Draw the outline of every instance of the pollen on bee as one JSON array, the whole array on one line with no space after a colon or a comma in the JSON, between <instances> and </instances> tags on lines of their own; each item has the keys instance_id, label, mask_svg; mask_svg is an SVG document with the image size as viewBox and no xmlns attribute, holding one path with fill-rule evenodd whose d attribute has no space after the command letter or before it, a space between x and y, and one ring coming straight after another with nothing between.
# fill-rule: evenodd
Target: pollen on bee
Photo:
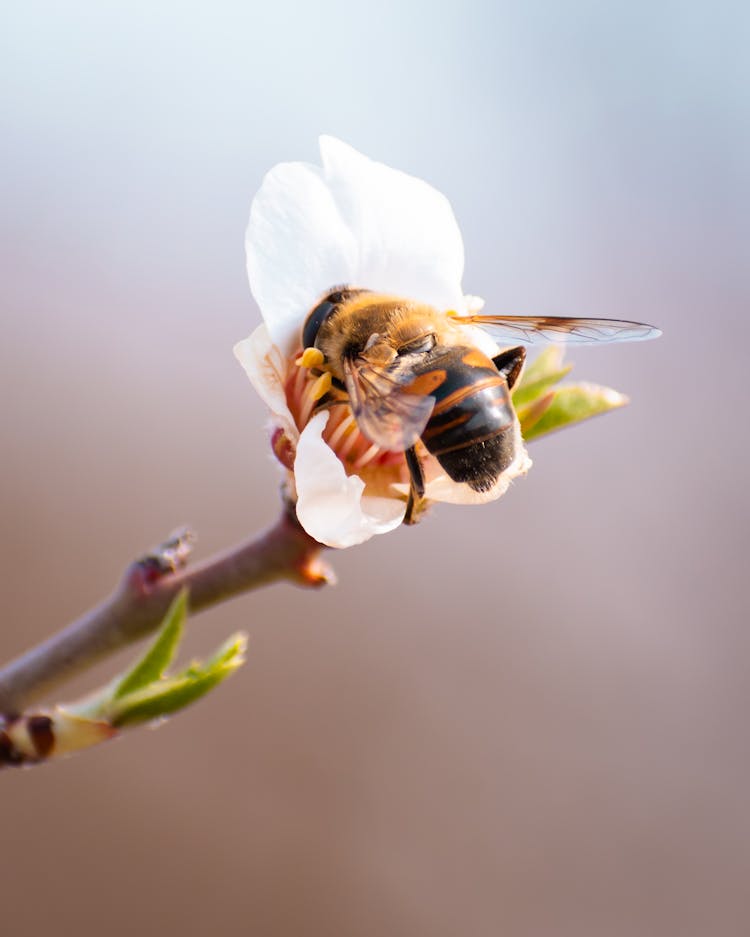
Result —
<instances>
[{"instance_id":1,"label":"pollen on bee","mask_svg":"<svg viewBox=\"0 0 750 937\"><path fill-rule=\"evenodd\" d=\"M321 366L325 359L324 355L319 349L312 347L308 347L303 352L301 356L296 363L299 366L308 369Z\"/></svg>"}]
</instances>

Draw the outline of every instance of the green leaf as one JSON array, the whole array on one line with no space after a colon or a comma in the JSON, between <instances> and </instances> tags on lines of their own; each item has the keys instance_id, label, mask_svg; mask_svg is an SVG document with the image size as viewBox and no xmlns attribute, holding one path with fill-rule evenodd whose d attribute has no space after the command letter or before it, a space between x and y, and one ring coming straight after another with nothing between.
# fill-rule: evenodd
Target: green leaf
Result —
<instances>
[{"instance_id":1,"label":"green leaf","mask_svg":"<svg viewBox=\"0 0 750 937\"><path fill-rule=\"evenodd\" d=\"M572 363L564 366L551 366L556 362L550 355L540 368L536 369L530 376L526 372L522 377L521 382L515 387L512 393L512 400L517 410L522 407L533 402L541 397L552 387L569 374L573 367ZM536 359L529 370L537 364L540 359ZM562 357L561 353L556 356L558 361Z\"/></svg>"},{"instance_id":2,"label":"green leaf","mask_svg":"<svg viewBox=\"0 0 750 937\"><path fill-rule=\"evenodd\" d=\"M616 391L609 388L586 383L561 386L553 392L553 398L540 416L523 431L523 435L526 440L534 439L564 427L623 406L628 402L628 398Z\"/></svg>"},{"instance_id":3,"label":"green leaf","mask_svg":"<svg viewBox=\"0 0 750 937\"><path fill-rule=\"evenodd\" d=\"M539 421L552 404L555 396L555 390L550 390L544 395L518 410L517 413L521 429L521 433L525 440L529 437L532 429Z\"/></svg>"},{"instance_id":4,"label":"green leaf","mask_svg":"<svg viewBox=\"0 0 750 937\"><path fill-rule=\"evenodd\" d=\"M149 646L144 655L135 663L133 667L120 678L112 694L114 700L136 691L158 679L163 675L175 656L183 634L187 613L188 589L182 589L173 600L165 616L155 639Z\"/></svg>"},{"instance_id":5,"label":"green leaf","mask_svg":"<svg viewBox=\"0 0 750 937\"><path fill-rule=\"evenodd\" d=\"M245 654L247 646L247 638L244 632L239 632L229 637L216 651L213 655L206 660L202 666L203 670L218 668L231 664L240 656ZM244 656L243 659L240 663L244 662Z\"/></svg>"},{"instance_id":6,"label":"green leaf","mask_svg":"<svg viewBox=\"0 0 750 937\"><path fill-rule=\"evenodd\" d=\"M565 350L563 344L550 344L542 349L525 367L518 388L542 379L547 375L561 368Z\"/></svg>"},{"instance_id":7,"label":"green leaf","mask_svg":"<svg viewBox=\"0 0 750 937\"><path fill-rule=\"evenodd\" d=\"M225 643L204 663L194 662L182 673L173 677L161 678L126 695L113 700L109 715L111 723L117 727L160 718L171 714L193 703L232 674L244 663L247 640L245 634L236 634Z\"/></svg>"},{"instance_id":8,"label":"green leaf","mask_svg":"<svg viewBox=\"0 0 750 937\"><path fill-rule=\"evenodd\" d=\"M188 590L182 590L174 599L168 610L156 636L145 652L128 671L88 697L68 707L69 712L83 718L101 720L119 728L123 726L167 716L197 700L233 673L243 663L247 640L243 634L238 634L227 640L204 662L194 662L178 675L166 677L165 672L175 657L184 629L187 612Z\"/></svg>"}]
</instances>

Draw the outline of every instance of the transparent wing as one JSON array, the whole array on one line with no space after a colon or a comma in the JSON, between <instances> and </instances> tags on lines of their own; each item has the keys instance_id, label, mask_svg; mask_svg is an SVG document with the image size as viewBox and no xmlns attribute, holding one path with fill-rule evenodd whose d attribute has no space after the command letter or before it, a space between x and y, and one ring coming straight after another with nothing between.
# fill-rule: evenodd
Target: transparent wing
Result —
<instances>
[{"instance_id":1,"label":"transparent wing","mask_svg":"<svg viewBox=\"0 0 750 937\"><path fill-rule=\"evenodd\" d=\"M481 327L499 344L518 343L533 345L554 342L565 342L571 344L590 344L649 340L657 337L662 333L659 329L643 323L612 319L535 316L496 316L479 314L466 316L457 316L453 321L459 324L469 324Z\"/></svg>"},{"instance_id":2,"label":"transparent wing","mask_svg":"<svg viewBox=\"0 0 750 937\"><path fill-rule=\"evenodd\" d=\"M359 429L371 442L386 450L403 451L414 445L422 434L428 422L435 403L435 397L408 393L405 388L414 375L403 372L397 377L374 367L363 357L344 360L345 383L351 408Z\"/></svg>"}]
</instances>

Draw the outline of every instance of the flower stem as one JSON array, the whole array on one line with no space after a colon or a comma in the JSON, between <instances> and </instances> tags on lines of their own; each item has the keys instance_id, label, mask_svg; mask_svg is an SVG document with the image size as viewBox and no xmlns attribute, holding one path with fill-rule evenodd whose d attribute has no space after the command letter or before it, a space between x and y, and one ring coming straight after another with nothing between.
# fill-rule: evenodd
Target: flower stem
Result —
<instances>
[{"instance_id":1,"label":"flower stem","mask_svg":"<svg viewBox=\"0 0 750 937\"><path fill-rule=\"evenodd\" d=\"M154 552L130 565L113 594L60 632L25 653L0 670L0 713L11 715L20 713L27 705L102 659L158 629L171 600L181 588L188 588L189 612L195 613L239 594L274 582L285 581L308 587L321 586L335 581L334 574L320 557L322 546L305 533L290 510L285 508L276 524L258 535L191 568L185 567L192 537L187 530L169 540Z\"/></svg>"}]
</instances>

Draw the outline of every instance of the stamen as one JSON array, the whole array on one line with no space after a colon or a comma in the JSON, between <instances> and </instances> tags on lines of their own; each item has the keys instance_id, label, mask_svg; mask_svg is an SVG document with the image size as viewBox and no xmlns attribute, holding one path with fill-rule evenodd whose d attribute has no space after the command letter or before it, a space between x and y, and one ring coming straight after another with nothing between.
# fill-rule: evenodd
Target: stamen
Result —
<instances>
[{"instance_id":1,"label":"stamen","mask_svg":"<svg viewBox=\"0 0 750 937\"><path fill-rule=\"evenodd\" d=\"M358 469L362 468L374 459L381 449L377 445L373 444L353 463L353 468Z\"/></svg>"},{"instance_id":2,"label":"stamen","mask_svg":"<svg viewBox=\"0 0 750 937\"><path fill-rule=\"evenodd\" d=\"M355 424L355 420L352 414L348 413L341 421L339 425L333 431L328 440L328 444L335 452L337 447L347 432L354 428Z\"/></svg>"},{"instance_id":3,"label":"stamen","mask_svg":"<svg viewBox=\"0 0 750 937\"><path fill-rule=\"evenodd\" d=\"M355 424L351 431L341 444L334 447L329 441L329 445L334 451L342 462L349 455L356 444L361 441L363 437L358 431Z\"/></svg>"},{"instance_id":4,"label":"stamen","mask_svg":"<svg viewBox=\"0 0 750 937\"><path fill-rule=\"evenodd\" d=\"M307 424L313 409L315 403L327 393L331 386L331 373L325 372L312 382L308 384L303 393L300 410L299 419L299 423L301 428Z\"/></svg>"},{"instance_id":5,"label":"stamen","mask_svg":"<svg viewBox=\"0 0 750 937\"><path fill-rule=\"evenodd\" d=\"M297 362L298 366L308 369L321 366L324 362L325 358L323 354L319 349L312 347L306 348Z\"/></svg>"},{"instance_id":6,"label":"stamen","mask_svg":"<svg viewBox=\"0 0 750 937\"><path fill-rule=\"evenodd\" d=\"M298 420L300 429L305 427L309 419L315 402L312 395L312 390L315 384L308 383L305 387L300 403L300 407Z\"/></svg>"},{"instance_id":7,"label":"stamen","mask_svg":"<svg viewBox=\"0 0 750 937\"><path fill-rule=\"evenodd\" d=\"M329 409L329 419L324 433L324 437L327 443L345 421L349 418L350 414L348 407L333 403Z\"/></svg>"},{"instance_id":8,"label":"stamen","mask_svg":"<svg viewBox=\"0 0 750 937\"><path fill-rule=\"evenodd\" d=\"M304 369L300 367L296 372L293 383L293 390L292 392L293 398L297 399L301 397L305 383L307 379L307 375Z\"/></svg>"}]
</instances>

